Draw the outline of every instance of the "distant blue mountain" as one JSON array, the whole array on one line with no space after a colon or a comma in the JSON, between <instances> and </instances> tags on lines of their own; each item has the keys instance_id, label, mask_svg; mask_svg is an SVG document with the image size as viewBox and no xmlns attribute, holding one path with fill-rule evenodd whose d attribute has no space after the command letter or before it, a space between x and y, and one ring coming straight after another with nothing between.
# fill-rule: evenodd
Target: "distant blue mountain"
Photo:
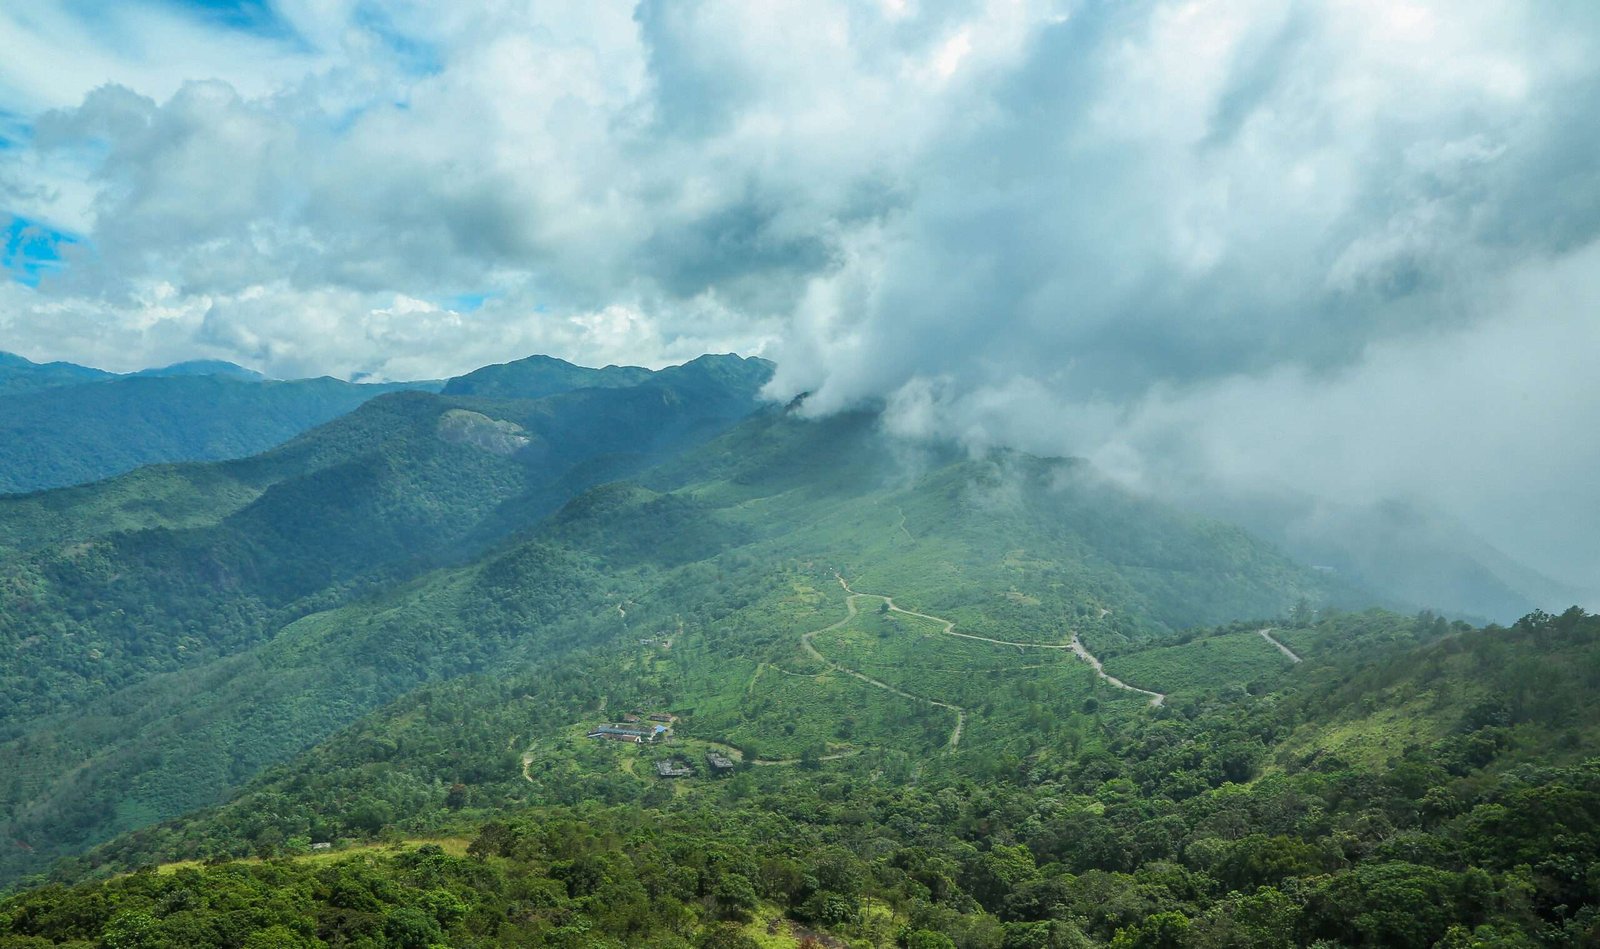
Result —
<instances>
[{"instance_id":1,"label":"distant blue mountain","mask_svg":"<svg viewBox=\"0 0 1600 949\"><path fill-rule=\"evenodd\" d=\"M114 374L105 371L64 362L36 363L12 353L0 351L0 395L64 385L69 385L114 378Z\"/></svg>"},{"instance_id":2,"label":"distant blue mountain","mask_svg":"<svg viewBox=\"0 0 1600 949\"><path fill-rule=\"evenodd\" d=\"M228 460L257 454L351 411L377 395L404 389L504 400L534 400L565 392L651 387L698 400L709 413L739 415L749 410L742 400L770 377L773 365L761 359L710 355L657 372L639 367L586 368L548 356L534 356L506 364L488 366L448 381L363 384L327 378L280 381L226 361L192 361L122 375L65 363L39 364L5 353L0 362L0 495L94 482L148 464ZM727 392L741 393L737 406L722 405Z\"/></svg>"},{"instance_id":3,"label":"distant blue mountain","mask_svg":"<svg viewBox=\"0 0 1600 949\"><path fill-rule=\"evenodd\" d=\"M448 381L443 391L445 395L469 395L481 397L507 399L537 399L551 394L582 388L620 388L639 384L652 376L651 370L639 367L608 366L600 369L579 366L557 358L544 355L534 355L514 362L486 366Z\"/></svg>"},{"instance_id":4,"label":"distant blue mountain","mask_svg":"<svg viewBox=\"0 0 1600 949\"><path fill-rule=\"evenodd\" d=\"M264 381L267 377L260 373L227 361L217 360L194 360L176 363L165 367L140 370L130 375L145 377L217 376L257 381Z\"/></svg>"},{"instance_id":5,"label":"distant blue mountain","mask_svg":"<svg viewBox=\"0 0 1600 949\"><path fill-rule=\"evenodd\" d=\"M356 384L328 378L276 382L254 371L226 361L197 360L122 375L64 362L37 363L15 354L0 353L0 480L0 493L23 492L100 480L147 464L231 459L256 454L352 410L373 397L399 389L438 390L443 382Z\"/></svg>"}]
</instances>

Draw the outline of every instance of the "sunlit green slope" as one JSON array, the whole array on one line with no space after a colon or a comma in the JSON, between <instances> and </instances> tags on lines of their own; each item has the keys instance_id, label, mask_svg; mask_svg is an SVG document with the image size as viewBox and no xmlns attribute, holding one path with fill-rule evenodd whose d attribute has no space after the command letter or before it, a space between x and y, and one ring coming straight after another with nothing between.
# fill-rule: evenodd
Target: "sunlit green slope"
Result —
<instances>
[{"instance_id":1,"label":"sunlit green slope","mask_svg":"<svg viewBox=\"0 0 1600 949\"><path fill-rule=\"evenodd\" d=\"M685 732L773 761L896 750L907 762L961 744L1009 751L1086 725L1076 715L1086 701L1142 708L1148 697L1105 685L1066 648L1075 630L1096 646L1148 642L1179 626L1223 616L1279 612L1302 597L1321 597L1320 578L1234 532L1125 495L1072 464L1005 455L975 460L947 449L899 445L894 455L869 414L814 421L771 409L728 434L639 476L587 490L543 521L532 520L539 493L526 491L470 518L471 530L422 521L414 536L467 549L477 531L528 524L485 556L398 584L383 577L322 594L330 610L269 614L271 636L228 657L169 668L105 693L88 710L25 723L5 751L29 764L6 792L12 838L58 853L203 804L370 709L425 682L468 673L500 675L645 638L675 640L647 674L674 683L670 702L697 709ZM337 463L311 477L282 481L221 522L224 528L252 519L251 543L304 555L277 562L255 553L255 576L311 591L372 544L348 502L323 512L317 500L334 495L318 479L345 476ZM408 479L391 492L368 491L372 523L391 533L420 499L473 484L457 469L429 482L427 468L459 447L445 443L378 469ZM480 479L502 469L503 457L479 451ZM877 613L886 595L915 613ZM568 418L545 400L530 404L562 423ZM399 514L381 513L385 496L406 501ZM588 396L614 401L627 390L589 390ZM630 701L665 703L669 696L640 693ZM411 421L414 440L432 436L423 422ZM994 696L1024 693L1037 701L997 701ZM378 547L408 552L403 537ZM311 611L317 600L301 598L292 608ZM582 724L569 708L561 728ZM25 849L12 862L39 864ZM850 620L808 640L805 633Z\"/></svg>"}]
</instances>

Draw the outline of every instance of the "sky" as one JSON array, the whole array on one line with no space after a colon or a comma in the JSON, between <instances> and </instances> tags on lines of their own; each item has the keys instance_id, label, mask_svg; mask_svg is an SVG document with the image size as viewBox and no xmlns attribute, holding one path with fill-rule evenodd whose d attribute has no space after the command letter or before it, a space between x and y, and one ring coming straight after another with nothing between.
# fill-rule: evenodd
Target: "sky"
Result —
<instances>
[{"instance_id":1,"label":"sky","mask_svg":"<svg viewBox=\"0 0 1600 949\"><path fill-rule=\"evenodd\" d=\"M540 351L585 363L668 364L708 351L759 353L779 362L774 397L809 391L811 412L882 401L895 431L1087 457L1122 483L1170 496L1303 495L1332 511L1394 499L1426 505L1525 562L1590 591L1600 580L1600 78L1600 7L1587 0L855 0L732 0L372 2L368 0L57 0L0 9L0 349L124 370L194 358L225 358L280 377L435 378Z\"/></svg>"}]
</instances>

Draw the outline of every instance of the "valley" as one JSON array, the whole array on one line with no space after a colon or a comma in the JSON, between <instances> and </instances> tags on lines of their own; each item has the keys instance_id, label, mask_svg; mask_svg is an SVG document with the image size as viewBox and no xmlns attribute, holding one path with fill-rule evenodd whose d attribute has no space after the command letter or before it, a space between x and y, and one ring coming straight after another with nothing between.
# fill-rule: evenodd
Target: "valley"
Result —
<instances>
[{"instance_id":1,"label":"valley","mask_svg":"<svg viewBox=\"0 0 1600 949\"><path fill-rule=\"evenodd\" d=\"M317 896L298 926L331 945L393 917L455 939L572 941L564 927L581 918L621 941L665 939L672 918L697 938L820 938L887 946L919 932L975 947L1117 944L1181 916L1197 945L1280 945L1273 935L1429 947L1462 920L1546 920L1582 873L1550 863L1487 912L1448 907L1462 887L1517 888L1520 853L1487 848L1484 829L1507 802L1558 793L1587 815L1600 712L1589 696L1596 645L1591 616L1533 616L1511 629L1343 607L1364 595L1233 530L1123 492L1073 461L900 442L888 453L872 411L817 418L757 402L762 365L716 359L673 371L588 376L540 360L431 393L395 393L262 456L180 471L147 469L97 485L7 499L0 578L27 608L0 623L15 656L0 727L0 752L23 765L0 778L6 878L20 893L0 911L55 940L76 931L29 908L104 892L160 906L175 885L219 887L220 873L266 900L281 886L367 888L356 917ZM1514 831L1554 853L1578 853L1594 833L1582 822ZM423 879L465 910L406 902L393 885ZM1429 915L1381 887L1392 876L1438 911ZM535 906L503 895L528 885L545 894Z\"/></svg>"},{"instance_id":2,"label":"valley","mask_svg":"<svg viewBox=\"0 0 1600 949\"><path fill-rule=\"evenodd\" d=\"M1584 949L1600 945L1600 114L1600 2L911 0L463 0L51 0L0 4L0 949Z\"/></svg>"}]
</instances>

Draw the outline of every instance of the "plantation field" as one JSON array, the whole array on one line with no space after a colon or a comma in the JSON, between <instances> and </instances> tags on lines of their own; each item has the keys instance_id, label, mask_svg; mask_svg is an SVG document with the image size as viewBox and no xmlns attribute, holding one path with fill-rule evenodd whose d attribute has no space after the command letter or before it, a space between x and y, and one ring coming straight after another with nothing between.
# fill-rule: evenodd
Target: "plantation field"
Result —
<instances>
[{"instance_id":1,"label":"plantation field","mask_svg":"<svg viewBox=\"0 0 1600 949\"><path fill-rule=\"evenodd\" d=\"M800 757L804 752L841 753L867 744L888 745L927 754L943 746L952 722L950 713L891 693L834 670L817 675L792 674L777 666L764 666L751 682L737 681L744 689L734 703L698 704L712 711L696 713L692 725L695 736L720 739L741 748L752 758L781 759Z\"/></svg>"},{"instance_id":2,"label":"plantation field","mask_svg":"<svg viewBox=\"0 0 1600 949\"><path fill-rule=\"evenodd\" d=\"M1273 637L1300 656L1305 657L1321 655L1332 649L1338 649L1338 643L1325 631L1315 627L1305 628L1275 628L1272 633Z\"/></svg>"},{"instance_id":3,"label":"plantation field","mask_svg":"<svg viewBox=\"0 0 1600 949\"><path fill-rule=\"evenodd\" d=\"M829 659L911 693L978 711L1007 705L1004 699L1027 689L1054 696L1050 704L1059 706L1069 695L1087 697L1092 689L1090 670L1065 649L1020 648L945 634L942 622L902 613L884 613L870 607L871 599L862 600L869 605L843 626L817 634L812 641L815 648Z\"/></svg>"},{"instance_id":4,"label":"plantation field","mask_svg":"<svg viewBox=\"0 0 1600 949\"><path fill-rule=\"evenodd\" d=\"M1105 668L1108 673L1136 686L1161 691L1169 695L1211 690L1263 680L1275 683L1293 666L1292 662L1255 631L1243 631L1202 638L1183 644L1156 648L1105 659Z\"/></svg>"}]
</instances>

